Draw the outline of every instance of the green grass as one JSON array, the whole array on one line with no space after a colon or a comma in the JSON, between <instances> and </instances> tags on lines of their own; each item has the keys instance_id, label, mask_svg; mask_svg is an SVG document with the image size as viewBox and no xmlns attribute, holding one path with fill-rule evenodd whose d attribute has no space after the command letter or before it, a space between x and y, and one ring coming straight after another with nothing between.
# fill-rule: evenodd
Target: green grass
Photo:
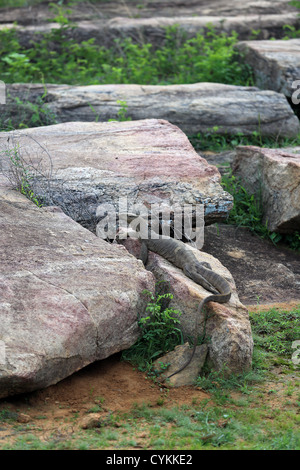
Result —
<instances>
[{"instance_id":1,"label":"green grass","mask_svg":"<svg viewBox=\"0 0 300 470\"><path fill-rule=\"evenodd\" d=\"M294 341L300 340L300 308L297 308L290 311L283 311L273 308L271 310L258 314L251 314L252 331L257 345L268 352L273 352L282 357L286 356L291 357L293 353L292 345Z\"/></svg>"}]
</instances>

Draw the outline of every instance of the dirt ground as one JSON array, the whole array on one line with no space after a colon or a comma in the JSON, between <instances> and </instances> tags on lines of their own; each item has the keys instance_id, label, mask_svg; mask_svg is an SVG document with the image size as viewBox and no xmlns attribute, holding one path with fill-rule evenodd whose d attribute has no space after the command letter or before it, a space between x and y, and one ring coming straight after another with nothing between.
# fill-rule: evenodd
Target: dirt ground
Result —
<instances>
[{"instance_id":1,"label":"dirt ground","mask_svg":"<svg viewBox=\"0 0 300 470\"><path fill-rule=\"evenodd\" d=\"M118 354L105 360L96 362L58 383L43 390L6 399L0 400L0 410L8 409L17 413L17 421L21 423L36 424L38 429L36 435L42 439L46 439L53 434L66 436L84 427L93 414L89 414L89 410L101 403L101 413L104 417L110 413L127 412L136 404L150 404L154 407L162 403L169 407L186 404L190 405L195 401L207 400L211 397L202 390L195 387L182 387L171 389L162 388L151 380L146 378L145 374L133 368L130 364L121 361ZM204 250L216 256L233 274L241 300L252 311L265 309L275 305L289 310L300 303L299 283L300 279L300 255L283 248L277 248L244 230L237 230L233 227L223 225L218 227L207 227ZM0 443L4 443L14 438L17 432L15 426L0 425ZM276 407L280 398L280 389L275 398L266 394L266 400L275 400L271 407ZM77 419L72 421L71 417L76 415Z\"/></svg>"},{"instance_id":2,"label":"dirt ground","mask_svg":"<svg viewBox=\"0 0 300 470\"><path fill-rule=\"evenodd\" d=\"M111 413L125 413L130 411L133 406L146 404L155 407L163 405L170 407L183 404L190 404L195 400L203 400L209 398L208 394L201 390L194 387L182 387L175 389L165 389L146 378L145 374L135 369L128 363L122 362L118 354L105 360L94 363L57 384L42 390L0 401L0 410L7 409L16 414L16 422L36 426L36 430L31 432L45 442L48 438L66 439L75 432L89 427L93 419L106 419ZM0 445L11 442L20 433L13 424L0 425ZM98 403L101 407L100 413L90 412ZM71 419L76 416L75 420Z\"/></svg>"}]
</instances>

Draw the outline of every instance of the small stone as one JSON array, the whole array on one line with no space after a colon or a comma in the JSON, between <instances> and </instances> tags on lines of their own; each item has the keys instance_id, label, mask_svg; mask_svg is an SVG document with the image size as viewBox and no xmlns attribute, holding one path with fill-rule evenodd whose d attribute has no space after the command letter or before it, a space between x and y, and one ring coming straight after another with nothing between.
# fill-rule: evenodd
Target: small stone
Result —
<instances>
[{"instance_id":1,"label":"small stone","mask_svg":"<svg viewBox=\"0 0 300 470\"><path fill-rule=\"evenodd\" d=\"M23 413L19 413L17 419L18 422L21 423L27 423L31 421L31 417L28 415Z\"/></svg>"},{"instance_id":2,"label":"small stone","mask_svg":"<svg viewBox=\"0 0 300 470\"><path fill-rule=\"evenodd\" d=\"M90 429L97 428L101 427L101 423L99 417L97 417L93 416L93 417L88 416L82 419L81 428L84 429Z\"/></svg>"}]
</instances>

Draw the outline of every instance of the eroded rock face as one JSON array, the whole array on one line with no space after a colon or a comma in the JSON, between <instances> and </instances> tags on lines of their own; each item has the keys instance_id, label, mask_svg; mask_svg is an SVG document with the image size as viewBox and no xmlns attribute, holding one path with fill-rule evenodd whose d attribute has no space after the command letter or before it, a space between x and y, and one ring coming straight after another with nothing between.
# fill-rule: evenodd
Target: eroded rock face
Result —
<instances>
[{"instance_id":1,"label":"eroded rock face","mask_svg":"<svg viewBox=\"0 0 300 470\"><path fill-rule=\"evenodd\" d=\"M147 208L154 204L163 204L168 207L187 204L203 204L205 208L205 219L207 224L224 218L232 206L232 196L224 192L220 184L220 175L217 169L209 164L196 153L185 134L175 126L163 120L153 120L94 123L84 122L73 122L23 130L17 133L0 133L0 144L3 166L10 164L7 156L15 147L28 164L31 172L38 168L30 182L35 184L34 193L45 195L46 202L63 207L74 220L90 225L95 219L104 203L110 204L110 212L119 211L119 198L126 198L128 211L133 205L141 204Z\"/></svg>"},{"instance_id":2,"label":"eroded rock face","mask_svg":"<svg viewBox=\"0 0 300 470\"><path fill-rule=\"evenodd\" d=\"M137 317L145 310L146 300L142 294L144 289L155 291L154 278L143 266L120 245L112 245L98 238L65 215L58 207L39 208L20 194L2 186L0 196L0 309L1 313L0 332L0 398L41 388L57 382L93 361L105 358L132 345L139 336Z\"/></svg>"},{"instance_id":3,"label":"eroded rock face","mask_svg":"<svg viewBox=\"0 0 300 470\"><path fill-rule=\"evenodd\" d=\"M291 233L296 230L300 230L300 148L280 149L274 149L262 148L251 146L242 146L237 148L234 162L233 163L233 171L236 176L240 177L245 188L251 193L261 194L263 211L264 211L264 220L270 230L283 233Z\"/></svg>"},{"instance_id":4,"label":"eroded rock face","mask_svg":"<svg viewBox=\"0 0 300 470\"><path fill-rule=\"evenodd\" d=\"M218 371L222 370L226 373L242 373L251 367L253 346L252 332L247 309L239 300L233 277L225 267L214 257L204 252L191 248L199 261L209 263L214 271L226 279L230 284L232 291L232 295L229 302L222 304L215 302L208 302L206 314L202 311L197 334L204 337L208 348L208 362L211 368ZM211 294L202 287L184 275L183 271L155 253L149 252L146 268L154 274L156 279L158 288L162 289L165 285L167 291L174 295L168 306L180 312L180 325L185 341L195 336L195 323L198 306L202 299ZM129 238L122 242L130 252L137 256L140 251L140 241ZM175 385L177 381L182 385L181 380L186 380L190 383L191 378L186 370L187 376L180 373L173 383ZM172 367L171 373L175 371L176 367ZM170 375L168 370L164 375Z\"/></svg>"},{"instance_id":5,"label":"eroded rock face","mask_svg":"<svg viewBox=\"0 0 300 470\"><path fill-rule=\"evenodd\" d=\"M237 50L243 52L245 56L245 61L253 68L257 86L262 89L272 90L281 93L290 98L296 90L292 83L300 79L300 39L292 39L290 40L256 41L249 41L241 42L236 45Z\"/></svg>"}]
</instances>

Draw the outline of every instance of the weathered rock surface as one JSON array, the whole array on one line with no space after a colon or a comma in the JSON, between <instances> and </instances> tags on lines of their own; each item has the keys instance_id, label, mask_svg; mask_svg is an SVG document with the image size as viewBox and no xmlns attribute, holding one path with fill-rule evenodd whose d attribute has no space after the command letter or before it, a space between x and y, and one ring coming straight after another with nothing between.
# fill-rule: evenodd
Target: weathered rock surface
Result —
<instances>
[{"instance_id":1,"label":"weathered rock surface","mask_svg":"<svg viewBox=\"0 0 300 470\"><path fill-rule=\"evenodd\" d=\"M235 175L240 177L246 189L251 193L261 193L263 212L264 210L264 220L270 230L283 233L291 233L296 230L300 230L300 147L285 149L274 149L262 148L251 146L242 146L237 148L234 162L233 163L233 171Z\"/></svg>"},{"instance_id":2,"label":"weathered rock surface","mask_svg":"<svg viewBox=\"0 0 300 470\"><path fill-rule=\"evenodd\" d=\"M198 335L203 336L204 332L208 348L208 363L215 371L224 369L229 373L240 373L251 367L253 346L251 327L247 310L239 300L234 280L229 271L214 257L206 253L191 247L198 260L208 262L214 271L225 278L230 283L232 290L232 295L229 303L223 304L212 302L207 303L207 319L205 324L205 316L203 312L199 323ZM195 320L198 306L202 299L211 293L185 276L182 271L160 256L155 253L149 252L148 261L146 267L155 275L160 290L163 284L167 287L167 291L174 295L168 306L181 312L180 325L184 339L194 338L195 330ZM139 241L128 238L122 242L130 252L136 256L139 252Z\"/></svg>"},{"instance_id":3,"label":"weathered rock surface","mask_svg":"<svg viewBox=\"0 0 300 470\"><path fill-rule=\"evenodd\" d=\"M139 85L98 85L84 86L50 85L48 89L47 104L50 110L55 113L59 122L80 121L107 121L111 119L118 119L118 113L121 108L119 101L125 101L127 108L127 116L133 120L148 119L164 119L177 126L188 135L210 131L217 125L219 134L231 134L242 133L248 135L258 130L264 136L297 136L300 130L299 122L288 103L284 95L271 91L263 91L253 87L236 86L213 83L197 83L188 85L171 85L161 86ZM8 87L9 93L22 99L26 96L29 101L44 93L44 86L38 85L16 85Z\"/></svg>"},{"instance_id":4,"label":"weathered rock surface","mask_svg":"<svg viewBox=\"0 0 300 470\"><path fill-rule=\"evenodd\" d=\"M151 291L155 289L153 275L146 271L141 263L128 253L123 246L106 243L72 220L57 208L39 208L19 193L2 187L0 197L0 309L1 313L0 332L0 398L45 387L55 383L95 360L105 358L132 345L139 336L137 317L145 308L146 299L141 294L145 288Z\"/></svg>"},{"instance_id":5,"label":"weathered rock surface","mask_svg":"<svg viewBox=\"0 0 300 470\"><path fill-rule=\"evenodd\" d=\"M226 32L237 31L241 39L250 39L253 35L253 30L258 31L258 38L283 37L285 24L297 27L299 20L297 13L297 9L286 0L257 2L247 0L241 3L237 0L227 2L223 0L183 2L179 0L171 2L153 2L147 1L142 4L138 0L128 2L119 1L103 2L99 5L82 3L73 5L67 15L69 19L76 22L77 26L75 32L77 39L82 40L94 37L99 44L110 46L114 38L118 37L131 36L134 40L151 42L155 44L163 43L165 36L165 27L177 24L190 37L194 36L210 22L217 30ZM13 10L1 9L1 22L6 26L12 27L15 21L23 26L18 28L21 42L28 45L31 39L37 40L36 32L42 33L60 26L56 23L49 23L57 14L56 10L52 10L47 6L43 4L27 8L26 7ZM75 34L73 29L70 34Z\"/></svg>"},{"instance_id":6,"label":"weathered rock surface","mask_svg":"<svg viewBox=\"0 0 300 470\"><path fill-rule=\"evenodd\" d=\"M98 205L106 203L110 205L110 213L119 212L120 198L126 198L128 207L121 211L133 210L132 206L139 204L149 207L153 204L163 204L169 206L191 204L204 204L206 224L225 218L232 206L232 196L224 192L220 184L220 175L217 169L198 156L184 133L174 125L162 120L146 120L142 121L93 123L85 122L74 122L23 130L17 133L0 133L0 146L2 161L17 145L21 156L27 162L32 175L34 166L39 169L31 180L36 194L44 194L47 200L66 209L73 219L88 224L95 223ZM8 165L7 156L2 166Z\"/></svg>"},{"instance_id":7,"label":"weathered rock surface","mask_svg":"<svg viewBox=\"0 0 300 470\"><path fill-rule=\"evenodd\" d=\"M275 15L282 16L287 13L298 13L297 7L292 6L290 0L267 0L261 1L245 0L243 3L238 0L190 0L188 3L181 0L176 0L160 2L154 2L151 0L144 0L142 6L139 0L132 0L125 2L122 0L102 0L100 4L91 4L83 1L75 4L68 8L68 17L75 21L84 19L99 18L109 19L117 16L130 18L171 17L177 15L181 17L192 16L216 16L220 15L229 16L236 16L241 14L248 15L254 14L261 15ZM57 14L57 10L49 8L48 4L42 3L31 6L12 9L7 7L0 9L1 15L1 22L17 22L21 24L32 24L46 22L54 18Z\"/></svg>"},{"instance_id":8,"label":"weathered rock surface","mask_svg":"<svg viewBox=\"0 0 300 470\"><path fill-rule=\"evenodd\" d=\"M236 45L236 49L244 53L245 60L253 69L257 86L262 89L272 90L281 93L290 98L296 90L292 85L296 80L300 80L300 39L291 39L289 40L257 41L258 40L241 42Z\"/></svg>"}]
</instances>

